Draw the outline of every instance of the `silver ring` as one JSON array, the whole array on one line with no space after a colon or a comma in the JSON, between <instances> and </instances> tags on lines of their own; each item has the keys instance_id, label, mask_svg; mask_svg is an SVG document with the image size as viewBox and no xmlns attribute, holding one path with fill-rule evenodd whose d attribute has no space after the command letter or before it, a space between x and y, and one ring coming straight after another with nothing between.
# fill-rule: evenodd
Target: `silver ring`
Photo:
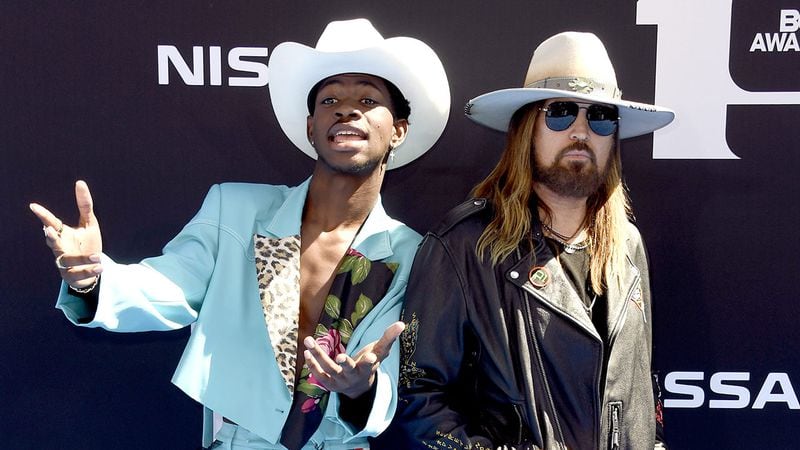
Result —
<instances>
[{"instance_id":1,"label":"silver ring","mask_svg":"<svg viewBox=\"0 0 800 450\"><path fill-rule=\"evenodd\" d=\"M47 234L47 227L45 226L42 227L44 235L46 238L50 238L49 237Z\"/></svg>"},{"instance_id":2,"label":"silver ring","mask_svg":"<svg viewBox=\"0 0 800 450\"><path fill-rule=\"evenodd\" d=\"M61 270L65 270L70 269L73 267L71 266L64 266L61 261L61 259L63 256L63 254L56 257L55 262L56 267Z\"/></svg>"}]
</instances>

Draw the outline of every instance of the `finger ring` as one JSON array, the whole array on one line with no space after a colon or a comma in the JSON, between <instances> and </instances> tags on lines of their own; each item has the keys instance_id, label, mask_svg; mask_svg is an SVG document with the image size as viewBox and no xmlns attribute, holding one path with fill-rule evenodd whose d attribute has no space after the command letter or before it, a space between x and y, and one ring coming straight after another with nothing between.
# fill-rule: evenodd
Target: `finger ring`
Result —
<instances>
[{"instance_id":1,"label":"finger ring","mask_svg":"<svg viewBox=\"0 0 800 450\"><path fill-rule=\"evenodd\" d=\"M61 259L63 256L63 254L56 257L55 262L56 267L61 270L66 270L72 268L72 266L64 266L61 261Z\"/></svg>"},{"instance_id":2,"label":"finger ring","mask_svg":"<svg viewBox=\"0 0 800 450\"><path fill-rule=\"evenodd\" d=\"M64 228L64 226L63 221L60 225L58 230L57 231L58 236L61 237L61 234Z\"/></svg>"},{"instance_id":3,"label":"finger ring","mask_svg":"<svg viewBox=\"0 0 800 450\"><path fill-rule=\"evenodd\" d=\"M49 236L47 234L47 227L45 226L43 226L43 232L45 237L48 238Z\"/></svg>"}]
</instances>

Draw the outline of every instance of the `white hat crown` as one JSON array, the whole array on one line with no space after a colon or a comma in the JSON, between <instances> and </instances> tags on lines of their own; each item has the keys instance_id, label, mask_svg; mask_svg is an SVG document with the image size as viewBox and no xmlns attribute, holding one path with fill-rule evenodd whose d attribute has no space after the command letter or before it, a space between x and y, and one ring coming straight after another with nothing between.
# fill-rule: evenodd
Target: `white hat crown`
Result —
<instances>
[{"instance_id":1,"label":"white hat crown","mask_svg":"<svg viewBox=\"0 0 800 450\"><path fill-rule=\"evenodd\" d=\"M364 19L354 19L347 21L335 21L328 24L318 40L315 49L324 52L346 52L355 51L370 47L380 45L384 40L383 36L376 30L368 20ZM358 39L354 39L353 36L358 36Z\"/></svg>"}]
</instances>

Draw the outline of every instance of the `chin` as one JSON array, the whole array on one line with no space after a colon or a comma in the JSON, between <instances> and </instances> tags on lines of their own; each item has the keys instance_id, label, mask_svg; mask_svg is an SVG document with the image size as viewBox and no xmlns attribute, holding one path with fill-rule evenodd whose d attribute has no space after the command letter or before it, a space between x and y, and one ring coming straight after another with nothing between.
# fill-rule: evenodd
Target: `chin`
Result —
<instances>
[{"instance_id":1,"label":"chin","mask_svg":"<svg viewBox=\"0 0 800 450\"><path fill-rule=\"evenodd\" d=\"M363 162L351 162L348 164L333 164L327 160L323 160L323 163L333 171L337 173L345 175L358 176L368 175L374 172L377 167L381 165L382 160L371 160Z\"/></svg>"}]
</instances>

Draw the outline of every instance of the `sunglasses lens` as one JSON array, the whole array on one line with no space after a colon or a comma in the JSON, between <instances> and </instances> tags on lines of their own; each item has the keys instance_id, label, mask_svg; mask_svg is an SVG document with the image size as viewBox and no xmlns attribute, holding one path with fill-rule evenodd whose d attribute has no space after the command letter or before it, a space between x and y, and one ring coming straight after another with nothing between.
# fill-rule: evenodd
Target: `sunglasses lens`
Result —
<instances>
[{"instance_id":1,"label":"sunglasses lens","mask_svg":"<svg viewBox=\"0 0 800 450\"><path fill-rule=\"evenodd\" d=\"M587 120L592 131L598 135L603 136L608 136L612 134L616 131L619 117L618 110L614 107L597 104L592 104L587 107ZM546 107L545 122L548 128L558 132L566 130L574 123L581 108L580 105L574 102L565 102L561 101L552 103Z\"/></svg>"},{"instance_id":2,"label":"sunglasses lens","mask_svg":"<svg viewBox=\"0 0 800 450\"><path fill-rule=\"evenodd\" d=\"M603 136L608 136L614 133L616 130L618 122L618 111L613 107L602 105L592 105L587 108L587 117L590 127L594 133Z\"/></svg>"},{"instance_id":3,"label":"sunglasses lens","mask_svg":"<svg viewBox=\"0 0 800 450\"><path fill-rule=\"evenodd\" d=\"M576 103L570 102L554 102L547 106L545 118L545 122L548 128L554 131L563 131L570 127L575 120L579 111L579 107Z\"/></svg>"}]
</instances>

